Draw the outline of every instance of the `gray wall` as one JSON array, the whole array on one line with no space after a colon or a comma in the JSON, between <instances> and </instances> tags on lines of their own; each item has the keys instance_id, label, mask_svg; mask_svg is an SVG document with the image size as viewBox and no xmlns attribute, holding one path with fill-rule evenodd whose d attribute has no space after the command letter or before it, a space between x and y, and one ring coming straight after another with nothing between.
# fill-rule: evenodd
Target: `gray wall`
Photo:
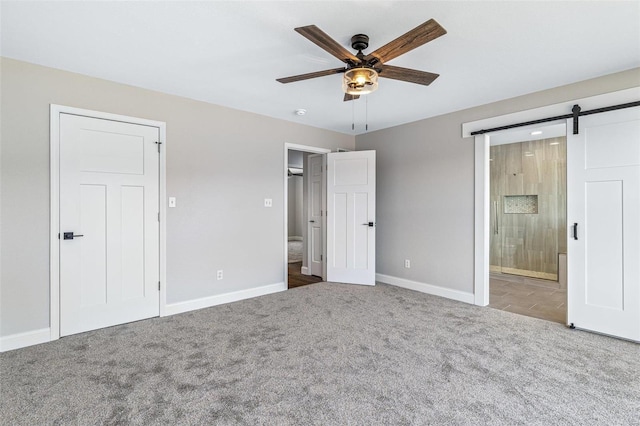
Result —
<instances>
[{"instance_id":1,"label":"gray wall","mask_svg":"<svg viewBox=\"0 0 640 426\"><path fill-rule=\"evenodd\" d=\"M303 176L292 176L288 178L288 237L302 237L303 207ZM303 160L305 153L301 151L288 150L288 167L303 169L304 167Z\"/></svg>"},{"instance_id":2,"label":"gray wall","mask_svg":"<svg viewBox=\"0 0 640 426\"><path fill-rule=\"evenodd\" d=\"M303 151L289 150L288 155L288 163L289 167L299 168L303 168Z\"/></svg>"},{"instance_id":3,"label":"gray wall","mask_svg":"<svg viewBox=\"0 0 640 426\"><path fill-rule=\"evenodd\" d=\"M107 81L3 58L1 62L1 106L0 261L0 335L4 336L49 327L49 103L59 104L167 122L167 194L177 197L177 208L168 209L167 226L167 276L168 304L281 282L284 274L283 163L285 142L329 148L354 148L354 137ZM215 271L224 269L224 280L216 282ZM273 198L273 208L264 208L264 198Z\"/></svg>"},{"instance_id":4,"label":"gray wall","mask_svg":"<svg viewBox=\"0 0 640 426\"><path fill-rule=\"evenodd\" d=\"M377 273L467 292L473 292L474 196L474 155L473 138L464 139L460 136L462 123L629 88L640 86L640 68L627 71L448 114L396 127L356 136L356 150L377 150ZM411 270L403 267L404 259L411 259Z\"/></svg>"},{"instance_id":5,"label":"gray wall","mask_svg":"<svg viewBox=\"0 0 640 426\"><path fill-rule=\"evenodd\" d=\"M174 303L283 281L283 240L283 142L330 148L354 148L354 137L71 73L2 58L1 62L0 145L0 337L49 327L49 103L53 103L163 121L167 122L167 193L178 198L178 208L167 210L168 303ZM385 274L469 292L473 291L473 142L461 137L461 123L640 85L640 73L637 69L355 137L356 149L377 149L378 272ZM273 198L273 209L263 208L263 198ZM225 280L215 281L215 270L224 269ZM402 268L404 258L412 259L412 269Z\"/></svg>"}]
</instances>

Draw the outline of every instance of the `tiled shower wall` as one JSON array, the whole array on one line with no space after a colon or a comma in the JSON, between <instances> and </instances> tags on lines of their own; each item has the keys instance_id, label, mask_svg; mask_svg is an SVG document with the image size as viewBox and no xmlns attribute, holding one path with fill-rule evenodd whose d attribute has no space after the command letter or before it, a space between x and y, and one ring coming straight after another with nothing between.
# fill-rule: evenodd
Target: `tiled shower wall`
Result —
<instances>
[{"instance_id":1,"label":"tiled shower wall","mask_svg":"<svg viewBox=\"0 0 640 426\"><path fill-rule=\"evenodd\" d=\"M558 253L566 253L566 137L561 137L503 145L492 146L490 151L491 165L491 241L490 263L491 270L556 280L558 271Z\"/></svg>"}]
</instances>

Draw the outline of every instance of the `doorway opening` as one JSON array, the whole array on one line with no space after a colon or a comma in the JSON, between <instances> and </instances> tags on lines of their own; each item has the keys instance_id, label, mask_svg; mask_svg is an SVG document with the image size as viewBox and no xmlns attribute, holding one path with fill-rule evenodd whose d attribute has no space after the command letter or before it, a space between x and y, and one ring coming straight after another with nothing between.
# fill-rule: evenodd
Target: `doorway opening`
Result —
<instances>
[{"instance_id":1,"label":"doorway opening","mask_svg":"<svg viewBox=\"0 0 640 426\"><path fill-rule=\"evenodd\" d=\"M636 236L640 227L640 204L637 196L640 183L638 138L640 134L640 110L637 106L638 88L634 88L578 99L463 124L462 130L463 136L474 136L475 159L474 274L474 303L486 307L489 303L491 214L490 179L490 142L499 134L497 130L518 122L517 128L539 124L541 117L561 117L577 105L585 112L578 123L571 118L546 121L550 125L564 123L567 148L567 271L558 270L560 278L566 271L567 281L567 318L565 324L572 328L586 330L640 342L640 300L638 296L640 269L637 261L638 245Z\"/></svg>"},{"instance_id":2,"label":"doorway opening","mask_svg":"<svg viewBox=\"0 0 640 426\"><path fill-rule=\"evenodd\" d=\"M300 145L284 144L283 182L284 188L284 282L289 282L288 246L289 240L289 156L292 151L303 151L303 168L308 169L308 173L303 173L303 198L306 189L307 197L302 206L307 209L303 214L303 246L301 274L322 277L322 281L361 285L375 285L375 194L376 172L375 164L376 152L372 150L347 152L329 152L331 150Z\"/></svg>"},{"instance_id":3,"label":"doorway opening","mask_svg":"<svg viewBox=\"0 0 640 426\"><path fill-rule=\"evenodd\" d=\"M289 289L324 281L325 269L324 264L325 258L326 224L322 213L324 209L325 192L323 171L324 167L324 154L331 150L300 145L285 144L285 281Z\"/></svg>"},{"instance_id":4,"label":"doorway opening","mask_svg":"<svg viewBox=\"0 0 640 426\"><path fill-rule=\"evenodd\" d=\"M520 129L490 135L489 162L490 198L489 307L561 323L566 323L567 303L566 263L567 242L566 197L567 192L566 175L566 125L563 123L541 127Z\"/></svg>"}]
</instances>

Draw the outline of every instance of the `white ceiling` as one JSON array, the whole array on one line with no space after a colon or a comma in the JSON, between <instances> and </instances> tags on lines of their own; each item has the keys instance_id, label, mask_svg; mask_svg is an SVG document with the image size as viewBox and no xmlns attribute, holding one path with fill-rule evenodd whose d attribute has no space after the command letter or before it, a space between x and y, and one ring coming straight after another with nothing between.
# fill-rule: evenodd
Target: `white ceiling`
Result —
<instances>
[{"instance_id":1,"label":"white ceiling","mask_svg":"<svg viewBox=\"0 0 640 426\"><path fill-rule=\"evenodd\" d=\"M363 133L368 109L369 130L376 130L640 66L640 1L538 1L352 2L301 1L296 2L246 1L218 2L65 2L1 1L1 56L66 70L350 134L354 114L357 134ZM353 103L342 101L341 76L335 75L285 85L275 82L276 78L339 67L342 63L292 30L296 27L315 24L350 50L350 37L359 32L371 36L368 53L430 18L436 19L449 33L388 63L441 74L431 86L422 86L381 78L378 91ZM300 118L293 110L304 107L309 112Z\"/></svg>"}]
</instances>

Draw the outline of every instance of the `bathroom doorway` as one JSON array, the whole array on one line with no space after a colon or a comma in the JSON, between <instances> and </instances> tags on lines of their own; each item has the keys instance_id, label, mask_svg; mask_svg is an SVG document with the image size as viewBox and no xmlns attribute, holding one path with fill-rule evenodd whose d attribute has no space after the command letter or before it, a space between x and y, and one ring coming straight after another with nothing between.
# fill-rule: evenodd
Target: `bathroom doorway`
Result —
<instances>
[{"instance_id":1,"label":"bathroom doorway","mask_svg":"<svg viewBox=\"0 0 640 426\"><path fill-rule=\"evenodd\" d=\"M490 281L489 306L516 313L562 323L566 322L566 255L567 247L566 198L566 132L564 123L541 128L521 130L492 135L490 150Z\"/></svg>"}]
</instances>

